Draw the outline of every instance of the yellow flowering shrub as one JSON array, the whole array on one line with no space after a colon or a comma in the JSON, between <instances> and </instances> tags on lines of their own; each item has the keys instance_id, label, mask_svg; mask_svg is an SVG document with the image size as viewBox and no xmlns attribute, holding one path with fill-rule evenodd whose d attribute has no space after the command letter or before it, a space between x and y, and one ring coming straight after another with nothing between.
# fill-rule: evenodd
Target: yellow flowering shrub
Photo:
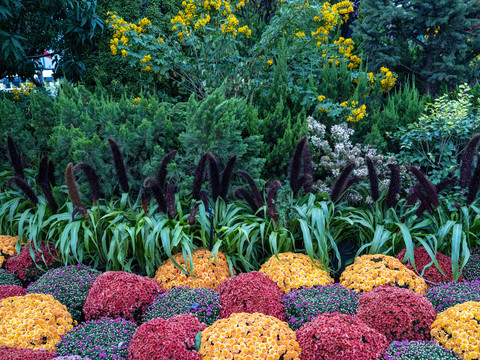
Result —
<instances>
[{"instance_id":1,"label":"yellow flowering shrub","mask_svg":"<svg viewBox=\"0 0 480 360\"><path fill-rule=\"evenodd\" d=\"M294 289L302 287L311 287L315 285L324 285L335 282L329 275L327 271L323 270L323 266L316 259L314 264L308 255L296 253L288 252L278 254L278 258L274 255L265 263L261 267L259 272L263 273L275 282L286 293Z\"/></svg>"},{"instance_id":2,"label":"yellow flowering shrub","mask_svg":"<svg viewBox=\"0 0 480 360\"><path fill-rule=\"evenodd\" d=\"M164 261L155 274L156 281L166 290L168 290L175 286L189 286L192 288L199 288L210 287L215 290L221 282L230 277L229 267L225 255L220 252L217 253L217 262L213 254L210 258L211 252L202 248L192 253L193 267L193 273L190 273L190 263L188 256L186 265L182 253L176 253L173 257L176 262L189 272L189 275L187 275L174 265L171 259Z\"/></svg>"},{"instance_id":3,"label":"yellow flowering shrub","mask_svg":"<svg viewBox=\"0 0 480 360\"><path fill-rule=\"evenodd\" d=\"M12 89L13 99L15 100L19 100L20 96L20 95L29 96L32 91L35 87L35 84L31 82L27 82L20 85L20 88L16 88Z\"/></svg>"},{"instance_id":4,"label":"yellow flowering shrub","mask_svg":"<svg viewBox=\"0 0 480 360\"><path fill-rule=\"evenodd\" d=\"M354 264L347 267L340 277L340 284L348 289L363 292L367 292L378 286L385 285L410 289L424 295L426 294L427 286L426 282L420 277L410 270L395 257L379 254L374 255L364 255L356 258Z\"/></svg>"},{"instance_id":5,"label":"yellow flowering shrub","mask_svg":"<svg viewBox=\"0 0 480 360\"><path fill-rule=\"evenodd\" d=\"M264 360L275 360L279 359L290 360L299 359L301 351L300 346L296 340L296 335L294 331L289 328L288 324L272 316L265 315L260 313L234 313L229 318L219 320L204 330L201 336L201 344L199 352L202 356L203 360L224 359L247 360L261 359Z\"/></svg>"},{"instance_id":6,"label":"yellow flowering shrub","mask_svg":"<svg viewBox=\"0 0 480 360\"><path fill-rule=\"evenodd\" d=\"M396 76L387 68L383 67L382 66L380 70L384 77L380 82L381 82L383 92L386 92L390 90L396 84L397 76Z\"/></svg>"},{"instance_id":7,"label":"yellow flowering shrub","mask_svg":"<svg viewBox=\"0 0 480 360\"><path fill-rule=\"evenodd\" d=\"M40 294L29 294L25 296L10 297L0 301L0 345L4 345L15 347L34 349L43 349L51 351L56 350L55 346L60 342L61 336L73 328L73 323L71 315L67 310L66 306L55 300L52 295Z\"/></svg>"},{"instance_id":8,"label":"yellow flowering shrub","mask_svg":"<svg viewBox=\"0 0 480 360\"><path fill-rule=\"evenodd\" d=\"M16 254L16 245L18 241L18 236L17 236L0 235L0 266L1 268L5 260L5 255L7 258Z\"/></svg>"},{"instance_id":9,"label":"yellow flowering shrub","mask_svg":"<svg viewBox=\"0 0 480 360\"><path fill-rule=\"evenodd\" d=\"M462 358L468 360L476 360L480 359L480 302L469 301L461 304L456 305L438 314L436 319L431 326L431 333L432 339L442 346L454 351Z\"/></svg>"}]
</instances>

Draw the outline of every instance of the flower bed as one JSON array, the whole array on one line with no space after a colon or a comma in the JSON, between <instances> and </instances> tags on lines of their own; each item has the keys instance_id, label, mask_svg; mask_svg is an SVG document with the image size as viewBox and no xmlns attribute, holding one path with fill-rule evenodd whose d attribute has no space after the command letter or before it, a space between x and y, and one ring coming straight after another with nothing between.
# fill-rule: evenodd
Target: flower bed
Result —
<instances>
[{"instance_id":1,"label":"flower bed","mask_svg":"<svg viewBox=\"0 0 480 360\"><path fill-rule=\"evenodd\" d=\"M226 318L235 313L262 313L266 315L274 316L283 321L287 320L282 300L283 293L276 283L267 276L258 272L249 272L251 273L240 274L221 283L218 289L220 295L221 309L220 314L222 318Z\"/></svg>"},{"instance_id":2,"label":"flower bed","mask_svg":"<svg viewBox=\"0 0 480 360\"><path fill-rule=\"evenodd\" d=\"M156 272L155 278L162 287L167 290L175 286L189 286L193 288L205 287L209 287L215 290L221 282L230 277L230 272L226 256L219 251L216 257L209 251L204 249L199 249L192 254L193 270L188 276L177 268L171 259L166 260ZM190 271L190 261L187 257L186 265L182 252L173 256L174 260L181 266L188 271Z\"/></svg>"},{"instance_id":3,"label":"flower bed","mask_svg":"<svg viewBox=\"0 0 480 360\"><path fill-rule=\"evenodd\" d=\"M423 360L427 359L432 360L458 360L463 359L454 352L439 345L433 341L413 341L406 340L402 341L395 341L390 344L385 356L385 360Z\"/></svg>"},{"instance_id":4,"label":"flower bed","mask_svg":"<svg viewBox=\"0 0 480 360\"><path fill-rule=\"evenodd\" d=\"M26 295L26 291L23 287L15 285L0 285L0 300L3 299L14 296L22 296Z\"/></svg>"},{"instance_id":5,"label":"flower bed","mask_svg":"<svg viewBox=\"0 0 480 360\"><path fill-rule=\"evenodd\" d=\"M464 268L463 275L466 281L472 281L479 280L480 282L480 255L479 250L476 250L476 252L472 253L467 263Z\"/></svg>"},{"instance_id":6,"label":"flower bed","mask_svg":"<svg viewBox=\"0 0 480 360\"><path fill-rule=\"evenodd\" d=\"M454 282L441 284L433 287L430 287L426 295L428 300L432 303L438 313L458 304L464 303L468 301L474 301L476 302L480 301L480 281L475 281L473 282L468 282L458 283Z\"/></svg>"},{"instance_id":7,"label":"flower bed","mask_svg":"<svg viewBox=\"0 0 480 360\"><path fill-rule=\"evenodd\" d=\"M81 320L83 315L82 308L86 300L88 292L93 282L100 274L100 273L82 265L73 265L49 270L37 280L29 285L27 289L28 293L38 293L51 294L56 299L67 307L74 320Z\"/></svg>"},{"instance_id":8,"label":"flower bed","mask_svg":"<svg viewBox=\"0 0 480 360\"><path fill-rule=\"evenodd\" d=\"M2 267L5 260L12 256L16 255L16 245L18 241L18 236L17 236L0 235L0 267Z\"/></svg>"},{"instance_id":9,"label":"flower bed","mask_svg":"<svg viewBox=\"0 0 480 360\"><path fill-rule=\"evenodd\" d=\"M54 352L43 350L35 350L24 348L20 348L5 346L0 346L0 359L5 360L51 360L57 357Z\"/></svg>"},{"instance_id":10,"label":"flower bed","mask_svg":"<svg viewBox=\"0 0 480 360\"><path fill-rule=\"evenodd\" d=\"M203 331L207 326L200 322L196 316L187 314L173 317L166 320L161 318L154 319L143 324L138 328L130 343L128 350L128 360L201 360L202 358L195 349L195 338L198 332Z\"/></svg>"},{"instance_id":11,"label":"flower bed","mask_svg":"<svg viewBox=\"0 0 480 360\"><path fill-rule=\"evenodd\" d=\"M266 275L276 283L283 292L288 292L295 288L306 287L311 287L317 285L324 285L335 282L324 269L323 271L323 266L317 261L313 262L307 255L303 254L289 252L278 254L278 258L274 255L265 263L261 267L259 271Z\"/></svg>"},{"instance_id":12,"label":"flower bed","mask_svg":"<svg viewBox=\"0 0 480 360\"><path fill-rule=\"evenodd\" d=\"M354 264L347 267L340 277L340 282L345 288L361 292L370 291L374 288L383 285L388 285L396 287L405 288L415 291L423 295L426 293L427 285L424 280L406 267L396 258L389 256L379 254L375 255L364 255L356 258Z\"/></svg>"},{"instance_id":13,"label":"flower bed","mask_svg":"<svg viewBox=\"0 0 480 360\"><path fill-rule=\"evenodd\" d=\"M297 339L302 350L300 360L315 360L319 359L330 360L343 360L347 359L358 360L370 360L381 359L389 345L385 336L377 331L369 327L359 319L353 316L337 313L330 314L326 313L318 316L312 322L307 323L297 330Z\"/></svg>"},{"instance_id":14,"label":"flower bed","mask_svg":"<svg viewBox=\"0 0 480 360\"><path fill-rule=\"evenodd\" d=\"M153 279L120 271L116 272L110 271L102 274L96 278L91 287L83 307L83 310L86 320L98 319L104 317L108 317L115 318L120 317L140 324L142 315L145 310L153 301L155 297L164 291Z\"/></svg>"},{"instance_id":15,"label":"flower bed","mask_svg":"<svg viewBox=\"0 0 480 360\"><path fill-rule=\"evenodd\" d=\"M181 314L194 314L198 318L200 322L210 325L218 319L220 312L220 298L218 293L212 289L206 288L173 287L168 291L157 296L144 313L142 320L145 322L158 318L168 319Z\"/></svg>"},{"instance_id":16,"label":"flower bed","mask_svg":"<svg viewBox=\"0 0 480 360\"><path fill-rule=\"evenodd\" d=\"M0 269L0 285L14 285L21 286L22 284L19 278L13 274L9 272L4 269Z\"/></svg>"},{"instance_id":17,"label":"flower bed","mask_svg":"<svg viewBox=\"0 0 480 360\"><path fill-rule=\"evenodd\" d=\"M436 313L431 303L423 296L411 290L386 286L383 286L375 288L369 292L361 294L359 301L360 305L357 312L357 317L371 327L384 334L389 342L401 340L430 340L430 333L431 325L436 317Z\"/></svg>"},{"instance_id":18,"label":"flower bed","mask_svg":"<svg viewBox=\"0 0 480 360\"><path fill-rule=\"evenodd\" d=\"M358 293L346 289L339 284L329 284L325 286L317 286L310 288L295 289L284 295L282 301L284 305L290 327L295 330L304 324L312 320L319 315L325 313L331 313L338 312L343 314L352 315L356 314L359 303L358 300Z\"/></svg>"}]
</instances>

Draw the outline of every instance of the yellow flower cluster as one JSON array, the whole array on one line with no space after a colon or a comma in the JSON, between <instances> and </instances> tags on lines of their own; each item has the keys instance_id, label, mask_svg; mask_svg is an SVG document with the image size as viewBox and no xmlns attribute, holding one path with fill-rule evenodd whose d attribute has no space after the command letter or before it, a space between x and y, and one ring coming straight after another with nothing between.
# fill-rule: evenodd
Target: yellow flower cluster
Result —
<instances>
[{"instance_id":1,"label":"yellow flower cluster","mask_svg":"<svg viewBox=\"0 0 480 360\"><path fill-rule=\"evenodd\" d=\"M141 98L139 97L135 97L137 98L134 98L132 103L131 106L133 107L141 101Z\"/></svg>"},{"instance_id":2,"label":"yellow flower cluster","mask_svg":"<svg viewBox=\"0 0 480 360\"><path fill-rule=\"evenodd\" d=\"M378 286L385 285L410 289L424 295L426 294L427 286L426 282L405 266L399 260L394 257L380 254L374 255L364 255L356 258L354 264L347 267L340 277L340 284L348 289L363 292L367 292Z\"/></svg>"},{"instance_id":3,"label":"yellow flower cluster","mask_svg":"<svg viewBox=\"0 0 480 360\"><path fill-rule=\"evenodd\" d=\"M214 324L206 328L201 335L201 346L199 352L202 356L202 360L232 359L239 360L275 360L279 359L290 360L299 359L301 351L300 346L296 340L296 335L294 331L290 329L287 323L281 321L277 318L259 313L234 313L229 318L217 320Z\"/></svg>"},{"instance_id":4,"label":"yellow flower cluster","mask_svg":"<svg viewBox=\"0 0 480 360\"><path fill-rule=\"evenodd\" d=\"M179 11L177 15L171 19L172 29L174 31L180 30L177 34L181 41L187 36L191 35L188 29L179 30L179 27L187 28L193 26L194 30L198 30L206 26L212 19L215 14L223 16L221 26L222 33L234 36L240 34L245 34L247 38L251 35L251 31L246 25L239 27L240 23L234 14L236 9L239 9L245 6L245 0L241 0L232 8L230 1L224 0L188 0L182 2L183 10Z\"/></svg>"},{"instance_id":5,"label":"yellow flower cluster","mask_svg":"<svg viewBox=\"0 0 480 360\"><path fill-rule=\"evenodd\" d=\"M348 14L354 11L353 5L350 1L346 0L332 5L327 1L323 3L322 8L319 12L319 16L314 16L314 21L323 23L314 31L310 34L317 39L317 46L320 46L322 43L327 41L330 31L335 29L339 22L343 23L348 20Z\"/></svg>"},{"instance_id":6,"label":"yellow flower cluster","mask_svg":"<svg viewBox=\"0 0 480 360\"><path fill-rule=\"evenodd\" d=\"M175 266L171 259L164 261L155 274L155 279L164 289L168 290L175 286L189 286L193 288L197 288L210 287L215 290L220 283L230 277L229 267L225 255L218 251L216 262L213 254L209 251L202 248L192 253L193 267L193 273L190 273L190 262L188 256L186 266L182 253L175 254L173 257L176 262L189 272L188 276Z\"/></svg>"},{"instance_id":7,"label":"yellow flower cluster","mask_svg":"<svg viewBox=\"0 0 480 360\"><path fill-rule=\"evenodd\" d=\"M17 236L0 235L0 267L2 266L5 259L4 255L5 256L9 257L15 255L16 253L16 245L18 241L18 236Z\"/></svg>"},{"instance_id":8,"label":"yellow flower cluster","mask_svg":"<svg viewBox=\"0 0 480 360\"><path fill-rule=\"evenodd\" d=\"M25 296L10 297L0 301L0 345L4 345L15 347L34 349L43 349L51 351L55 351L55 346L61 340L61 336L73 328L73 323L71 315L63 304L54 299L53 295L37 294L29 294Z\"/></svg>"},{"instance_id":9,"label":"yellow flower cluster","mask_svg":"<svg viewBox=\"0 0 480 360\"><path fill-rule=\"evenodd\" d=\"M334 41L334 45L338 46L338 51L344 58L348 60L347 68L350 69L358 68L362 60L356 55L352 55L352 51L354 50L354 43L352 39L348 38L346 39L341 37L336 41ZM340 63L336 60L336 67ZM330 59L329 62L331 63L334 59Z\"/></svg>"},{"instance_id":10,"label":"yellow flower cluster","mask_svg":"<svg viewBox=\"0 0 480 360\"><path fill-rule=\"evenodd\" d=\"M359 107L356 106L358 106L358 102L356 101L352 101L351 104L351 114L347 119L348 122L357 122L362 119L368 115L366 112L366 105L364 104ZM339 104L343 107L345 103L343 103Z\"/></svg>"},{"instance_id":11,"label":"yellow flower cluster","mask_svg":"<svg viewBox=\"0 0 480 360\"><path fill-rule=\"evenodd\" d=\"M23 84L21 84L20 88L16 88L12 89L12 92L14 96L13 98L14 100L18 100L20 98L20 94L21 95L29 96L31 92L35 87L35 86L36 85L31 82L27 82Z\"/></svg>"},{"instance_id":12,"label":"yellow flower cluster","mask_svg":"<svg viewBox=\"0 0 480 360\"><path fill-rule=\"evenodd\" d=\"M276 283L282 291L287 292L300 287L311 287L317 285L324 285L335 282L329 275L327 271L323 270L321 263L316 259L314 264L308 255L296 253L288 252L278 254L278 258L274 255L265 263L261 267L259 271L266 275Z\"/></svg>"},{"instance_id":13,"label":"yellow flower cluster","mask_svg":"<svg viewBox=\"0 0 480 360\"><path fill-rule=\"evenodd\" d=\"M454 351L462 358L468 360L476 360L480 359L480 302L469 301L461 304L458 304L438 314L436 320L432 323L431 332L432 339L442 346Z\"/></svg>"},{"instance_id":14,"label":"yellow flower cluster","mask_svg":"<svg viewBox=\"0 0 480 360\"><path fill-rule=\"evenodd\" d=\"M132 30L139 35L144 32L145 32L148 25L151 25L151 22L146 18L141 19L138 24L130 23L127 22L122 18L111 12L106 12L111 18L106 20L106 23L109 23L114 32L111 40L110 38L110 49L113 55L116 55L118 50L117 47L120 44L124 46L128 46L129 39L126 33ZM121 53L125 58L128 54L126 50L122 48Z\"/></svg>"},{"instance_id":15,"label":"yellow flower cluster","mask_svg":"<svg viewBox=\"0 0 480 360\"><path fill-rule=\"evenodd\" d=\"M382 90L384 92L386 92L390 90L396 84L397 76L396 76L387 68L383 67L382 66L380 70L383 75L384 73L385 78L381 80Z\"/></svg>"}]
</instances>

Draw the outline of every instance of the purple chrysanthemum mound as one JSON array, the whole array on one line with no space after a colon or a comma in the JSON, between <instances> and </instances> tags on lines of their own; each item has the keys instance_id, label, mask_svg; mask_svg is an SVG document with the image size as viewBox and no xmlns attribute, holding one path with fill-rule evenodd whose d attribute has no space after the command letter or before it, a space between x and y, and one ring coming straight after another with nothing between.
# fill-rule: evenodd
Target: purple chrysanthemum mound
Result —
<instances>
[{"instance_id":1,"label":"purple chrysanthemum mound","mask_svg":"<svg viewBox=\"0 0 480 360\"><path fill-rule=\"evenodd\" d=\"M249 273L243 273L222 282L217 289L220 295L220 302L221 306L220 315L221 318L227 318L234 313L262 313L266 315L274 316L282 321L286 321L286 316L282 301L283 292L276 283L267 276L262 273L254 271Z\"/></svg>"},{"instance_id":2,"label":"purple chrysanthemum mound","mask_svg":"<svg viewBox=\"0 0 480 360\"><path fill-rule=\"evenodd\" d=\"M389 342L397 340L430 340L430 334L431 326L436 317L436 313L432 304L422 295L408 289L386 286L375 287L371 292L362 293L359 299L360 305L357 312L357 317L371 327L384 334Z\"/></svg>"},{"instance_id":3,"label":"purple chrysanthemum mound","mask_svg":"<svg viewBox=\"0 0 480 360\"><path fill-rule=\"evenodd\" d=\"M208 288L173 287L166 292L157 296L147 309L142 317L143 323L156 318L168 319L175 316L183 314L193 314L198 317L199 321L211 326L218 318L220 313L220 297L217 291Z\"/></svg>"},{"instance_id":4,"label":"purple chrysanthemum mound","mask_svg":"<svg viewBox=\"0 0 480 360\"><path fill-rule=\"evenodd\" d=\"M296 332L297 341L300 345L302 351L300 357L301 360L373 360L381 359L385 352L388 346L388 342L385 336L376 330L371 328L354 316L337 313L330 314L326 313L318 316L312 321L307 323L301 327Z\"/></svg>"},{"instance_id":5,"label":"purple chrysanthemum mound","mask_svg":"<svg viewBox=\"0 0 480 360\"><path fill-rule=\"evenodd\" d=\"M189 314L174 316L166 320L161 318L154 319L145 323L140 326L131 341L128 350L128 360L201 360L202 358L199 353L195 350L195 336L206 328L206 324L201 323L196 316Z\"/></svg>"},{"instance_id":6,"label":"purple chrysanthemum mound","mask_svg":"<svg viewBox=\"0 0 480 360\"><path fill-rule=\"evenodd\" d=\"M32 259L29 246L22 248L18 256L12 257L9 258L6 263L6 270L14 274L25 284L35 281L49 269L59 264L57 260L60 257L53 244L46 245L42 243L39 247L40 251L34 249L35 260Z\"/></svg>"},{"instance_id":7,"label":"purple chrysanthemum mound","mask_svg":"<svg viewBox=\"0 0 480 360\"><path fill-rule=\"evenodd\" d=\"M386 353L385 360L458 360L463 359L453 351L445 348L432 341L411 341L405 340L403 341L395 341L391 343L389 348Z\"/></svg>"},{"instance_id":8,"label":"purple chrysanthemum mound","mask_svg":"<svg viewBox=\"0 0 480 360\"><path fill-rule=\"evenodd\" d=\"M470 301L480 302L480 281L473 281L471 282L467 282L457 283L455 282L440 284L430 288L427 292L426 297L433 305L437 312L442 312L449 308L462 303Z\"/></svg>"},{"instance_id":9,"label":"purple chrysanthemum mound","mask_svg":"<svg viewBox=\"0 0 480 360\"><path fill-rule=\"evenodd\" d=\"M62 356L56 357L53 359L51 360L91 360L91 359L87 357L82 357L77 355L74 355L70 356Z\"/></svg>"},{"instance_id":10,"label":"purple chrysanthemum mound","mask_svg":"<svg viewBox=\"0 0 480 360\"><path fill-rule=\"evenodd\" d=\"M101 274L97 271L81 265L69 265L71 266L61 267L49 270L36 281L30 284L27 288L27 293L41 293L53 295L56 300L65 305L72 316L73 320L81 321L82 317L82 309L87 297L88 292L95 279Z\"/></svg>"},{"instance_id":11,"label":"purple chrysanthemum mound","mask_svg":"<svg viewBox=\"0 0 480 360\"><path fill-rule=\"evenodd\" d=\"M44 350L35 350L23 348L18 348L6 346L0 346L0 359L5 360L50 360L56 357L55 353Z\"/></svg>"},{"instance_id":12,"label":"purple chrysanthemum mound","mask_svg":"<svg viewBox=\"0 0 480 360\"><path fill-rule=\"evenodd\" d=\"M294 331L304 324L312 320L317 316L324 313L331 313L338 312L343 314L352 315L356 313L359 304L358 299L358 293L354 291L345 288L339 284L329 284L325 286L316 286L308 288L295 289L284 295L282 301L285 307L288 323Z\"/></svg>"},{"instance_id":13,"label":"purple chrysanthemum mound","mask_svg":"<svg viewBox=\"0 0 480 360\"><path fill-rule=\"evenodd\" d=\"M20 279L13 274L9 272L4 269L0 269L0 285L14 285L21 286L22 284L20 280Z\"/></svg>"},{"instance_id":14,"label":"purple chrysanthemum mound","mask_svg":"<svg viewBox=\"0 0 480 360\"><path fill-rule=\"evenodd\" d=\"M463 270L463 275L466 281L471 281L480 280L480 248L479 248L472 250L471 255L468 261Z\"/></svg>"},{"instance_id":15,"label":"purple chrysanthemum mound","mask_svg":"<svg viewBox=\"0 0 480 360\"><path fill-rule=\"evenodd\" d=\"M153 301L155 297L165 291L154 279L134 274L130 274L122 271L110 271L102 274L96 278L91 287L83 307L84 316L88 320L97 319L103 317L109 317L114 318L121 317L135 322L140 325L142 314Z\"/></svg>"},{"instance_id":16,"label":"purple chrysanthemum mound","mask_svg":"<svg viewBox=\"0 0 480 360\"><path fill-rule=\"evenodd\" d=\"M426 268L432 261L430 256L424 247L416 247L414 250L414 260L417 271L415 271L412 265L409 261L405 263L405 266L412 271L416 272L420 276L424 269L423 277L427 282L428 285L444 282L449 282L453 281L452 263L451 258L438 252L434 255L443 272L443 275L437 267L433 264ZM403 262L406 249L403 249L397 256L398 259ZM462 276L457 280L462 282Z\"/></svg>"},{"instance_id":17,"label":"purple chrysanthemum mound","mask_svg":"<svg viewBox=\"0 0 480 360\"><path fill-rule=\"evenodd\" d=\"M20 286L12 285L0 285L0 300L3 299L14 296L22 296L26 295L26 289Z\"/></svg>"},{"instance_id":18,"label":"purple chrysanthemum mound","mask_svg":"<svg viewBox=\"0 0 480 360\"><path fill-rule=\"evenodd\" d=\"M127 350L131 339L137 329L136 324L121 318L113 319L104 317L98 320L86 321L64 335L57 347L57 356L71 356L76 355L93 360L127 360Z\"/></svg>"}]
</instances>

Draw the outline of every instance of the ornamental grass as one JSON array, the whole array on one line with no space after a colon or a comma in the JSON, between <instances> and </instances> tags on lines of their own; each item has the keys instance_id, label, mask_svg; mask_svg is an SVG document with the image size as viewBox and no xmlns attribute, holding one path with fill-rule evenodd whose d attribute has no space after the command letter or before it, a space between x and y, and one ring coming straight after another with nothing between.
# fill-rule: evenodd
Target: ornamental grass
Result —
<instances>
[{"instance_id":1,"label":"ornamental grass","mask_svg":"<svg viewBox=\"0 0 480 360\"><path fill-rule=\"evenodd\" d=\"M19 348L6 346L0 346L0 359L5 360L52 360L56 358L56 356L54 352L43 350L35 350L23 348Z\"/></svg>"},{"instance_id":2,"label":"ornamental grass","mask_svg":"<svg viewBox=\"0 0 480 360\"><path fill-rule=\"evenodd\" d=\"M27 294L29 295L8 298L0 301L0 345L33 349L43 349L51 351L55 349L56 344L60 341L62 335L73 328L73 321L65 306L56 300L52 295L40 294Z\"/></svg>"},{"instance_id":3,"label":"ornamental grass","mask_svg":"<svg viewBox=\"0 0 480 360\"><path fill-rule=\"evenodd\" d=\"M21 286L22 284L19 278L13 274L9 272L4 269L0 269L0 285L14 285Z\"/></svg>"},{"instance_id":4,"label":"ornamental grass","mask_svg":"<svg viewBox=\"0 0 480 360\"><path fill-rule=\"evenodd\" d=\"M166 320L161 318L154 319L143 324L138 328L130 343L128 350L128 360L202 360L201 356L195 349L195 338L198 332L203 331L207 326L199 321L195 315L185 314L173 317Z\"/></svg>"},{"instance_id":5,"label":"ornamental grass","mask_svg":"<svg viewBox=\"0 0 480 360\"><path fill-rule=\"evenodd\" d=\"M304 287L311 287L317 285L325 285L334 281L318 260L312 261L307 255L298 253L287 252L272 256L267 262L262 265L259 271L266 275L276 283L283 292L287 293L293 289Z\"/></svg>"},{"instance_id":6,"label":"ornamental grass","mask_svg":"<svg viewBox=\"0 0 480 360\"><path fill-rule=\"evenodd\" d=\"M432 325L431 336L438 344L452 350L465 360L476 360L480 359L480 302L474 302L471 301L456 305L438 314L436 319Z\"/></svg>"},{"instance_id":7,"label":"ornamental grass","mask_svg":"<svg viewBox=\"0 0 480 360\"><path fill-rule=\"evenodd\" d=\"M58 258L60 257L53 244L46 245L42 243L39 248L41 250L34 249L33 251L35 255L35 260L32 259L29 246L22 248L18 256L9 258L6 262L6 270L14 274L25 284L35 281L49 269L59 265Z\"/></svg>"},{"instance_id":8,"label":"ornamental grass","mask_svg":"<svg viewBox=\"0 0 480 360\"><path fill-rule=\"evenodd\" d=\"M158 318L168 319L181 314L192 314L196 316L200 322L210 325L214 323L219 318L220 312L220 297L217 291L208 288L173 287L168 291L157 296L147 309L142 318L143 322L147 322L153 319Z\"/></svg>"},{"instance_id":9,"label":"ornamental grass","mask_svg":"<svg viewBox=\"0 0 480 360\"><path fill-rule=\"evenodd\" d=\"M413 271L419 276L423 273L422 278L427 281L427 285L453 281L452 263L451 258L441 253L436 252L435 257L443 272L443 275L434 263L427 267L432 261L430 256L424 247L416 247L414 250L414 259L416 268L416 272L409 260L404 264L409 270ZM406 248L397 255L397 259L403 262L406 251ZM462 277L460 277L458 281L462 281Z\"/></svg>"},{"instance_id":10,"label":"ornamental grass","mask_svg":"<svg viewBox=\"0 0 480 360\"><path fill-rule=\"evenodd\" d=\"M220 319L203 331L201 337L201 344L199 352L202 356L203 360L224 359L247 360L275 360L279 359L290 360L299 359L301 351L299 343L296 340L296 335L294 331L288 327L287 323L281 321L275 317L258 313L251 314L247 313L236 313L225 319Z\"/></svg>"},{"instance_id":11,"label":"ornamental grass","mask_svg":"<svg viewBox=\"0 0 480 360\"><path fill-rule=\"evenodd\" d=\"M91 287L83 307L83 311L86 320L91 320L106 317L116 318L120 317L140 324L143 313L152 302L156 296L164 292L154 279L121 271L108 271L98 276L93 283Z\"/></svg>"},{"instance_id":12,"label":"ornamental grass","mask_svg":"<svg viewBox=\"0 0 480 360\"><path fill-rule=\"evenodd\" d=\"M48 271L37 280L27 287L27 293L38 293L51 294L56 299L66 306L71 315L74 320L80 321L83 317L82 308L87 298L88 292L95 279L101 274L97 271L81 265L71 265L69 266L56 268Z\"/></svg>"},{"instance_id":13,"label":"ornamental grass","mask_svg":"<svg viewBox=\"0 0 480 360\"><path fill-rule=\"evenodd\" d=\"M318 316L313 320L304 325L296 331L298 342L302 348L301 360L370 360L381 359L388 347L388 342L385 336L376 330L371 328L356 317L344 314L336 313L330 314L326 313Z\"/></svg>"},{"instance_id":14,"label":"ornamental grass","mask_svg":"<svg viewBox=\"0 0 480 360\"><path fill-rule=\"evenodd\" d=\"M14 285L0 285L0 300L15 296L22 296L26 295L26 289L20 286Z\"/></svg>"},{"instance_id":15,"label":"ornamental grass","mask_svg":"<svg viewBox=\"0 0 480 360\"><path fill-rule=\"evenodd\" d=\"M218 290L220 297L221 308L220 313L221 318L227 318L234 313L261 313L276 317L282 321L286 321L286 316L284 307L282 303L283 292L274 281L264 274L254 271L255 272L243 273L226 280L219 285Z\"/></svg>"},{"instance_id":16,"label":"ornamental grass","mask_svg":"<svg viewBox=\"0 0 480 360\"><path fill-rule=\"evenodd\" d=\"M284 295L282 301L286 311L288 323L292 329L296 330L306 323L311 321L320 314L337 312L349 315L355 315L359 306L358 293L352 290L348 290L339 284L328 284L325 286L316 286L309 288L296 289Z\"/></svg>"},{"instance_id":17,"label":"ornamental grass","mask_svg":"<svg viewBox=\"0 0 480 360\"><path fill-rule=\"evenodd\" d=\"M439 345L433 341L413 341L405 340L403 341L395 341L391 343L386 353L385 360L458 360L463 359L454 352Z\"/></svg>"},{"instance_id":18,"label":"ornamental grass","mask_svg":"<svg viewBox=\"0 0 480 360\"><path fill-rule=\"evenodd\" d=\"M384 334L389 342L404 340L430 340L430 334L431 326L436 317L436 313L432 304L423 296L409 289L397 288L385 285L375 288L371 291L366 293L362 293L359 298L359 307L356 316L369 326Z\"/></svg>"},{"instance_id":19,"label":"ornamental grass","mask_svg":"<svg viewBox=\"0 0 480 360\"><path fill-rule=\"evenodd\" d=\"M437 312L441 312L458 304L464 303L469 301L480 302L480 281L474 281L470 282L455 283L455 282L440 284L429 288L426 295L428 300L432 303Z\"/></svg>"},{"instance_id":20,"label":"ornamental grass","mask_svg":"<svg viewBox=\"0 0 480 360\"><path fill-rule=\"evenodd\" d=\"M125 320L121 318L113 319L105 317L97 320L87 321L82 323L63 337L57 348L57 356L69 356L76 355L89 358L92 360L127 360L127 350L131 339L135 333L137 327L135 323Z\"/></svg>"},{"instance_id":21,"label":"ornamental grass","mask_svg":"<svg viewBox=\"0 0 480 360\"><path fill-rule=\"evenodd\" d=\"M175 265L171 259L164 261L155 274L155 279L164 289L168 290L175 286L188 286L192 288L197 288L208 287L216 290L219 284L226 279L230 277L230 273L228 263L224 254L218 252L216 257L208 250L202 248L192 253L193 273L190 267L190 260L187 256L186 264L182 253L178 253L173 256L173 259L188 272L188 276L184 273Z\"/></svg>"},{"instance_id":22,"label":"ornamental grass","mask_svg":"<svg viewBox=\"0 0 480 360\"><path fill-rule=\"evenodd\" d=\"M379 254L375 255L364 255L356 258L354 264L348 266L342 274L340 278L340 282L345 288L361 292L366 292L370 291L374 288L383 285L389 285L395 287L406 288L417 292L425 296L427 288L426 282L420 277L401 263L397 258L390 256Z\"/></svg>"}]
</instances>

